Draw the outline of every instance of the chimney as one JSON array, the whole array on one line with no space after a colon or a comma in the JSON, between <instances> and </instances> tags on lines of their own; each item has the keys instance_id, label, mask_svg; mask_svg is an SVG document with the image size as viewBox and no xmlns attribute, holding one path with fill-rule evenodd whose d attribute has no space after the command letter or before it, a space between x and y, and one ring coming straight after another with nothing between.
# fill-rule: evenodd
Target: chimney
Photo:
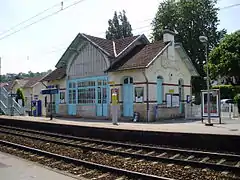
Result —
<instances>
[{"instance_id":1,"label":"chimney","mask_svg":"<svg viewBox=\"0 0 240 180\"><path fill-rule=\"evenodd\" d=\"M170 42L171 42L171 43L168 48L167 55L168 59L171 60L175 60L175 42L174 38L175 34L173 31L166 29L167 30L163 30L163 42L167 43Z\"/></svg>"}]
</instances>

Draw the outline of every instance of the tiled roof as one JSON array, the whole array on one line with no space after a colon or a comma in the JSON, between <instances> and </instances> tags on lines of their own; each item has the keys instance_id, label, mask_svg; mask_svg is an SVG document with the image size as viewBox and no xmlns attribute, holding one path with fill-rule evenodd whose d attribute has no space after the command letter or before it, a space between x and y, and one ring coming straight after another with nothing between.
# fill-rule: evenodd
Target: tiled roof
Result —
<instances>
[{"instance_id":1,"label":"tiled roof","mask_svg":"<svg viewBox=\"0 0 240 180\"><path fill-rule=\"evenodd\" d=\"M114 57L115 56L114 53L113 41L112 40L108 40L103 38L96 37L84 34L84 36L85 36L100 47L112 56ZM140 36L134 36L132 37L128 37L116 40L114 40L116 52L118 54L123 50L137 38Z\"/></svg>"},{"instance_id":2,"label":"tiled roof","mask_svg":"<svg viewBox=\"0 0 240 180\"><path fill-rule=\"evenodd\" d=\"M42 76L38 76L40 77L36 77L28 78L28 79L26 83L23 87L26 88L32 87L33 86L43 78Z\"/></svg>"},{"instance_id":3,"label":"tiled roof","mask_svg":"<svg viewBox=\"0 0 240 180\"><path fill-rule=\"evenodd\" d=\"M112 56L114 56L113 45L112 41L110 40L109 40L102 38L92 36L84 34L84 36L85 36L90 40L96 44Z\"/></svg>"},{"instance_id":4,"label":"tiled roof","mask_svg":"<svg viewBox=\"0 0 240 180\"><path fill-rule=\"evenodd\" d=\"M154 43L153 43L145 45L146 44L136 46L129 54L125 56L120 60L116 63L115 67L112 68L113 72L115 69L115 71L122 70L140 68L144 68L150 63L153 58L157 56L157 54L167 45L161 41L159 41Z\"/></svg>"},{"instance_id":5,"label":"tiled roof","mask_svg":"<svg viewBox=\"0 0 240 180\"><path fill-rule=\"evenodd\" d=\"M63 68L58 68L53 71L43 78L41 81L48 81L59 80L65 77L66 75L66 68L62 67Z\"/></svg>"},{"instance_id":6,"label":"tiled roof","mask_svg":"<svg viewBox=\"0 0 240 180\"><path fill-rule=\"evenodd\" d=\"M122 39L114 40L116 49L116 53L118 54L122 51L129 45L137 38L140 36L134 36L132 37L127 37Z\"/></svg>"}]
</instances>

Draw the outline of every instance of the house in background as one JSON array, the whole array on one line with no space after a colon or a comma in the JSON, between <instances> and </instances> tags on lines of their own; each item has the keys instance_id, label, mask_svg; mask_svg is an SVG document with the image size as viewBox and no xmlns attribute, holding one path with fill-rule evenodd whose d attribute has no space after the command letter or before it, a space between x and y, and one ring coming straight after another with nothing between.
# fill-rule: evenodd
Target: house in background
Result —
<instances>
[{"instance_id":1,"label":"house in background","mask_svg":"<svg viewBox=\"0 0 240 180\"><path fill-rule=\"evenodd\" d=\"M33 109L32 105L31 104L32 101L35 101L36 104L35 105L39 107L34 107L34 109L36 108L38 109L38 113L35 115L40 116L44 115L45 117L46 113L44 106L45 97L41 94L41 90L45 88L45 87L41 82L42 76L41 76L39 77L28 78L27 82L26 82L22 88L25 99L25 111L27 112L31 112ZM39 105L36 105L37 104Z\"/></svg>"},{"instance_id":2,"label":"house in background","mask_svg":"<svg viewBox=\"0 0 240 180\"><path fill-rule=\"evenodd\" d=\"M43 84L39 81L44 77L31 77L33 78L17 79L15 80L10 83L6 90L10 93L15 94L16 94L18 88L22 89L25 100L24 98L25 103L24 108L24 109L27 114L33 110L31 105L31 101L35 101L34 100L39 102L39 106L38 107L39 109L38 116L45 115L46 115L45 108L43 108L44 104L44 98L41 94L41 90L45 88ZM41 103L41 108L40 106Z\"/></svg>"},{"instance_id":3,"label":"house in background","mask_svg":"<svg viewBox=\"0 0 240 180\"><path fill-rule=\"evenodd\" d=\"M59 89L59 93L52 96L52 106L53 114L56 116L63 116L67 114L66 108L64 108L66 104L66 69L65 67L61 67L56 69L47 75L42 79L41 78L41 82L45 84L45 86L54 86L54 87ZM45 95L45 103L44 108L47 116L48 115L49 117L50 113L50 105L51 107L50 100L50 95Z\"/></svg>"},{"instance_id":4,"label":"house in background","mask_svg":"<svg viewBox=\"0 0 240 180\"><path fill-rule=\"evenodd\" d=\"M66 103L57 105L58 114L64 115L85 117L92 118L107 118L111 117L111 94L113 90L118 93L119 107L120 117L128 118L132 118L135 112L139 113L141 118L150 121L165 118L169 118L183 115L184 111L184 103L188 97L191 97L191 77L199 75L197 72L183 48L181 44L175 42L173 32L166 30L163 36L163 41L152 43L149 42L145 35L130 37L113 41L84 34L78 34L60 59L56 66L57 69L65 69L66 76L64 80L66 80ZM54 78L48 82L53 85Z\"/></svg>"}]
</instances>

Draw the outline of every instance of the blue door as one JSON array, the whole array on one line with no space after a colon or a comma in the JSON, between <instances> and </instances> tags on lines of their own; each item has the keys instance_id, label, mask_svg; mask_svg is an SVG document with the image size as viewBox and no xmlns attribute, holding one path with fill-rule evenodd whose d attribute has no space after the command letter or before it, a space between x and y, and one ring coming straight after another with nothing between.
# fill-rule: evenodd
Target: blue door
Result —
<instances>
[{"instance_id":1,"label":"blue door","mask_svg":"<svg viewBox=\"0 0 240 180\"><path fill-rule=\"evenodd\" d=\"M108 114L108 102L107 104L108 100L108 95L107 97L108 92L108 88L105 86L100 87L102 86L98 87L97 88L97 102L96 104L97 108L96 106L97 114L96 112L97 116L107 116Z\"/></svg>"},{"instance_id":2,"label":"blue door","mask_svg":"<svg viewBox=\"0 0 240 180\"><path fill-rule=\"evenodd\" d=\"M132 117L133 115L133 81L132 77L128 77L124 79L123 90L123 116L128 117Z\"/></svg>"},{"instance_id":3,"label":"blue door","mask_svg":"<svg viewBox=\"0 0 240 180\"><path fill-rule=\"evenodd\" d=\"M68 114L70 115L74 115L72 116L76 115L76 101L77 97L76 90L76 86L75 82L71 83L70 81L69 85L68 96Z\"/></svg>"},{"instance_id":4,"label":"blue door","mask_svg":"<svg viewBox=\"0 0 240 180\"><path fill-rule=\"evenodd\" d=\"M58 113L59 111L60 97L60 93L56 94L55 95L55 113Z\"/></svg>"},{"instance_id":5,"label":"blue door","mask_svg":"<svg viewBox=\"0 0 240 180\"><path fill-rule=\"evenodd\" d=\"M157 79L157 104L162 104L163 102L163 80L161 76L158 76Z\"/></svg>"}]
</instances>

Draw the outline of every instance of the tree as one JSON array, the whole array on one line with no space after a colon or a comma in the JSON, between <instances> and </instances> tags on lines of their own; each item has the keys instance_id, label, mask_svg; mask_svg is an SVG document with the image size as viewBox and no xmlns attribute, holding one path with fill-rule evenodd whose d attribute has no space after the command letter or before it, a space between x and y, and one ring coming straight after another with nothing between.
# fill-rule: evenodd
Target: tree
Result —
<instances>
[{"instance_id":1,"label":"tree","mask_svg":"<svg viewBox=\"0 0 240 180\"><path fill-rule=\"evenodd\" d=\"M22 101L22 106L24 106L24 97L22 89L18 88L16 94L16 101L17 103L20 98Z\"/></svg>"},{"instance_id":2,"label":"tree","mask_svg":"<svg viewBox=\"0 0 240 180\"><path fill-rule=\"evenodd\" d=\"M115 10L114 14L113 19L109 19L108 23L109 25L108 30L106 32L106 39L112 40L114 39L118 39L122 38L129 37L133 36L132 32L132 28L127 18L126 13L123 9L123 12L119 12L119 16Z\"/></svg>"},{"instance_id":3,"label":"tree","mask_svg":"<svg viewBox=\"0 0 240 180\"><path fill-rule=\"evenodd\" d=\"M201 77L205 76L204 66L205 62L205 51L204 46L199 40L199 36L204 35L208 37L209 43L209 50L216 46L219 42L226 32L225 30L218 31L217 28L219 21L217 15L219 9L215 7L217 0L177 0L179 1L171 0L166 0L160 4L158 10L152 23L153 27L153 31L152 36L153 41L160 40L162 39L163 30L167 28L173 31L177 32L175 38L177 42L182 42L183 46L188 54ZM206 83L202 83L199 81L203 81L203 78L197 78L194 83L194 84L198 85L193 90L198 92L205 87ZM199 84L205 85L201 87Z\"/></svg>"},{"instance_id":4,"label":"tree","mask_svg":"<svg viewBox=\"0 0 240 180\"><path fill-rule=\"evenodd\" d=\"M226 79L228 84L229 83L232 85L240 85L240 71L239 73L240 67L240 30L233 33L225 36L218 46L213 49L209 55L209 64L210 76L212 79L216 79L220 77L222 77Z\"/></svg>"}]
</instances>

